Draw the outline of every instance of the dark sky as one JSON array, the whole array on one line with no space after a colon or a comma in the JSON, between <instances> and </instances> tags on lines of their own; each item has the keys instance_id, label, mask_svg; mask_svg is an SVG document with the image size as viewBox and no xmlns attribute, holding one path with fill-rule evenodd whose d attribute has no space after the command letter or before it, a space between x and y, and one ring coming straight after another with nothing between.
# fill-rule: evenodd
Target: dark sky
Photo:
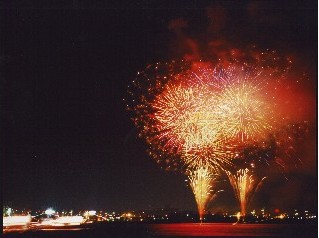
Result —
<instances>
[{"instance_id":1,"label":"dark sky","mask_svg":"<svg viewBox=\"0 0 319 238\"><path fill-rule=\"evenodd\" d=\"M184 39L186 35L198 43L201 53L207 42L220 39L238 47L249 44L278 49L295 56L315 82L317 59L317 1L222 1L175 1L166 5L169 1L133 1L129 4L115 1L93 3L77 0L68 5L62 1L49 4L44 1L10 1L1 5L1 59L1 92L2 160L2 199L13 206L35 208L50 206L58 208L122 210L129 209L152 209L167 206L183 209L196 209L193 196L182 175L162 171L152 159L146 155L144 142L137 138L137 133L121 100L126 96L126 88L135 77L136 73L150 63L184 57L190 51L187 44L178 48L180 39ZM298 181L308 186L303 193L308 198L307 205L316 206L317 179L315 169L310 172L306 170ZM217 203L235 204L231 191L224 193ZM297 195L302 191L298 190L293 192L295 197L289 206L304 206L306 202ZM277 206L268 192L261 203ZM185 27L183 34L171 24L178 19L180 29ZM285 187L285 192L290 196L290 190ZM316 85L311 93L316 93Z\"/></svg>"}]
</instances>

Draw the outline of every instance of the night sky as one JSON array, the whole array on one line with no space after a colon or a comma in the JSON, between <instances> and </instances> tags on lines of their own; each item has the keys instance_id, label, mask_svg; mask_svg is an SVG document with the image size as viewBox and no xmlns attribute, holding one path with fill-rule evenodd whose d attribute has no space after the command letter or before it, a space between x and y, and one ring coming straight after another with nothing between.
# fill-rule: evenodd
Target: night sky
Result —
<instances>
[{"instance_id":1,"label":"night sky","mask_svg":"<svg viewBox=\"0 0 319 238\"><path fill-rule=\"evenodd\" d=\"M18 208L43 208L50 206L59 209L102 209L116 211L130 209L154 209L164 207L195 210L196 206L191 190L186 185L184 175L164 171L147 155L145 143L140 139L122 100L127 96L127 87L135 77L137 72L150 63L188 57L194 55L206 57L205 47L211 40L224 42L223 47L242 47L253 44L259 47L275 49L286 55L293 56L298 67L309 75L311 82L307 92L313 99L317 92L316 77L317 55L317 1L173 1L132 1L128 4L122 1L99 2L95 4L78 0L69 4L57 1L53 4L48 4L44 1L10 1L1 5L1 59L1 92L2 182L2 201ZM305 151L304 165L291 173L290 180L278 178L279 182L266 185L257 205L290 209L297 207L315 208L317 203L316 145L316 122ZM231 188L217 199L215 207L237 207ZM311 120L316 121L316 108L310 107Z\"/></svg>"}]
</instances>

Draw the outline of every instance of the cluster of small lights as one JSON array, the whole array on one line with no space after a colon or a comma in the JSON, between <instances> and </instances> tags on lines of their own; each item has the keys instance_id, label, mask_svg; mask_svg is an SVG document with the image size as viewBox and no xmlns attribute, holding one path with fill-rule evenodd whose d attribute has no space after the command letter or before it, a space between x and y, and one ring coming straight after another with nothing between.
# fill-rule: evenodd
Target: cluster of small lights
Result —
<instances>
[{"instance_id":1,"label":"cluster of small lights","mask_svg":"<svg viewBox=\"0 0 319 238\"><path fill-rule=\"evenodd\" d=\"M59 211L48 208L49 212L41 211L41 215L31 216L31 214L40 212L28 210L30 212L27 216L23 210L20 210L4 207L5 211L15 211L15 214L4 214L3 219L3 232L12 231L19 231L49 229L53 229L58 226L71 229L84 223L89 224L103 222L152 222L154 221L165 222L169 221L174 222L177 220L193 221L197 219L197 215L193 212L187 211L177 211L173 209L159 209L151 211L139 211L113 212L95 211L93 210L70 212L66 211ZM255 209L249 213L253 216L249 216L249 221L262 222L274 220L277 224L281 220L287 220L294 221L299 220L303 223L316 221L317 217L315 212L307 210L298 210L296 209L292 212L284 212L277 208L271 211L264 209ZM200 202L213 200L215 195L222 190L214 193L211 186L208 183L210 179L215 179L209 171L204 167L195 172L190 170L189 178L198 191L197 195L201 195ZM207 211L201 217L201 221L207 221L214 218L221 219L222 217L227 221L234 221L234 217L238 219L241 217L241 212L235 213L229 211L225 211L221 214ZM199 188L201 183L204 188ZM71 215L71 212L77 215Z\"/></svg>"}]
</instances>

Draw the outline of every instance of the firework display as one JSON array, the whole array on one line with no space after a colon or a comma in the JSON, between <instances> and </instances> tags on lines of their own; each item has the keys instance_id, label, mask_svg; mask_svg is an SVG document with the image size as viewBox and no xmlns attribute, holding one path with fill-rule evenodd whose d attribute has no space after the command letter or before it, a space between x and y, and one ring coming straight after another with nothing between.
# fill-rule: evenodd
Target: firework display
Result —
<instances>
[{"instance_id":1,"label":"firework display","mask_svg":"<svg viewBox=\"0 0 319 238\"><path fill-rule=\"evenodd\" d=\"M213 174L209 169L209 167L204 166L200 166L202 167L199 167L195 170L189 170L188 173L188 177L190 181L190 185L195 196L195 198L198 208L199 213L200 221L202 221L205 210L207 207L210 201L212 201L216 196L218 192L223 191L221 190L215 192L212 187L213 181L214 183L215 178Z\"/></svg>"},{"instance_id":2,"label":"firework display","mask_svg":"<svg viewBox=\"0 0 319 238\"><path fill-rule=\"evenodd\" d=\"M278 165L282 159L275 155L280 151L281 158L284 150L279 143L285 139L276 132L289 117L281 113L283 99L279 93L286 89L283 82L288 69L286 65L280 68L279 60L273 51L262 55L249 52L249 60L240 59L215 63L211 62L189 62L185 61L166 63L159 63L149 66L143 71L138 73L138 77L128 89L130 97L127 103L127 107L132 113L132 118L139 131L139 136L145 139L148 146L149 153L163 168L183 171L187 173L198 207L201 219L206 206L212 196L212 189L216 177L226 173L239 201L242 215L246 215L246 207L252 195L258 186L258 177L254 175L252 171L257 163L251 163L250 169L237 169L235 174L231 174L234 160L248 161L251 156L253 160L263 160L268 161L266 157L273 158ZM269 138L277 140L274 147ZM249 155L243 155L248 149Z\"/></svg>"},{"instance_id":3,"label":"firework display","mask_svg":"<svg viewBox=\"0 0 319 238\"><path fill-rule=\"evenodd\" d=\"M265 177L259 182L257 182L257 177L253 175L251 171L248 168L244 169L240 169L235 173L237 174L233 174L227 170L227 174L230 182L234 190L236 196L240 204L241 212L241 216L245 216L246 212L247 206L257 188L260 186Z\"/></svg>"},{"instance_id":4,"label":"firework display","mask_svg":"<svg viewBox=\"0 0 319 238\"><path fill-rule=\"evenodd\" d=\"M178 68L174 63L170 64L158 64L154 67L150 67L146 70L153 70L156 76L150 79L145 72L138 74L143 76L134 83L134 89L129 91L133 98L127 107L135 113L133 119L140 132L140 136L144 137L151 151L151 155L157 160L161 158L170 162L174 161L181 165L195 167L204 160L210 165L216 168L221 168L230 163L237 153L237 147L243 143L247 144L267 135L272 129L275 122L273 115L273 101L269 99L264 86L265 76L253 67L233 65L225 68L219 64L215 67L204 65L194 66L184 62ZM176 68L178 73L171 72Z\"/></svg>"}]
</instances>

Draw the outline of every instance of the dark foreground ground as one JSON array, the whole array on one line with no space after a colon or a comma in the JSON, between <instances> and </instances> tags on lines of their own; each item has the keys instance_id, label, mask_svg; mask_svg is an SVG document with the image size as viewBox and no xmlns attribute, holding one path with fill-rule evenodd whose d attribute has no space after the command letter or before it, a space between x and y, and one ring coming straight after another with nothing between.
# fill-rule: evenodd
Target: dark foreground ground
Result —
<instances>
[{"instance_id":1,"label":"dark foreground ground","mask_svg":"<svg viewBox=\"0 0 319 238\"><path fill-rule=\"evenodd\" d=\"M83 227L79 227L72 229L61 228L36 230L8 232L3 236L7 238L14 237L41 238L67 238L80 237L78 238L119 237L123 238L126 237L220 237L224 236L233 237L249 237L253 236L264 237L303 237L308 238L317 237L317 224L243 224L232 225L231 223L203 223L205 224L193 223L165 224L136 224L124 223L122 224L100 224L92 226Z\"/></svg>"}]
</instances>

